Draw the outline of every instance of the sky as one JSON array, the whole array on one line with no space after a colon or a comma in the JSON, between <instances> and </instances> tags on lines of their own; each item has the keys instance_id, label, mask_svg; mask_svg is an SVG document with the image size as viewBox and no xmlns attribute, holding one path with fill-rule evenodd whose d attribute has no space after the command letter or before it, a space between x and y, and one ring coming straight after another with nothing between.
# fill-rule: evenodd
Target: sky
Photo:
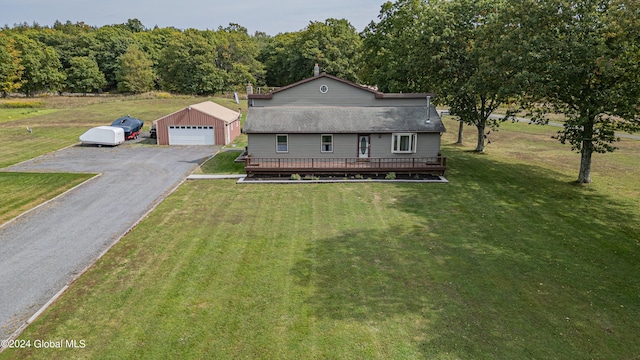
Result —
<instances>
[{"instance_id":1,"label":"sky","mask_svg":"<svg viewBox=\"0 0 640 360\"><path fill-rule=\"evenodd\" d=\"M106 25L126 23L128 19L138 18L146 28L161 27L174 27L180 29L194 28L203 30L208 29L216 30L219 26L226 27L230 23L236 23L248 29L249 34L261 31L271 35L302 30L312 21L324 21L329 18L346 19L360 32L372 21L376 21L382 5L387 0L204 0L112 0L108 1L88 0L0 0L0 26L18 24L26 22L30 25L35 22L42 26L52 26L57 19L63 23L68 20L73 23L82 22L92 26L100 27Z\"/></svg>"}]
</instances>

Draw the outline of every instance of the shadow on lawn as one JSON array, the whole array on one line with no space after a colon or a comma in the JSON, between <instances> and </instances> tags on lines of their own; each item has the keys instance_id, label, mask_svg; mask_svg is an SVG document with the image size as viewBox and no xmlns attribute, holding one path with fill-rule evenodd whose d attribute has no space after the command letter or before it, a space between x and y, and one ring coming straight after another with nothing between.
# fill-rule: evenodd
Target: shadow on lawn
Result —
<instances>
[{"instance_id":1,"label":"shadow on lawn","mask_svg":"<svg viewBox=\"0 0 640 360\"><path fill-rule=\"evenodd\" d=\"M428 273L434 265L423 262L428 256L428 246L418 240L419 231L413 229L404 229L396 228L389 231L377 232L349 232L333 238L318 240L309 251L313 262L308 260L297 264L293 271L304 286L311 282L320 289L309 300L317 311L317 315L334 319L377 320L400 313L419 312L425 305L423 295L431 290L432 285L427 277L417 277L416 274ZM407 240L398 241L399 236Z\"/></svg>"},{"instance_id":2,"label":"shadow on lawn","mask_svg":"<svg viewBox=\"0 0 640 360\"><path fill-rule=\"evenodd\" d=\"M308 251L308 262L299 262L293 270L302 284L312 283L317 290L309 300L319 317L360 321L380 321L407 314L421 320L421 327L413 337L421 339L419 347L427 356L451 352L472 357L512 356L543 357L558 355L561 349L582 357L608 357L616 343L629 343L629 335L640 331L632 316L640 311L637 297L640 287L638 280L638 238L640 218L629 203L622 203L598 193L590 187L581 187L564 180L564 176L544 168L499 162L460 151L452 151L454 155L450 157L449 184L428 185L418 184L389 185L397 210L416 218L411 226L390 225L386 230L366 232L348 232L335 237L316 240ZM634 352L627 347L620 354L624 357Z\"/></svg>"}]
</instances>

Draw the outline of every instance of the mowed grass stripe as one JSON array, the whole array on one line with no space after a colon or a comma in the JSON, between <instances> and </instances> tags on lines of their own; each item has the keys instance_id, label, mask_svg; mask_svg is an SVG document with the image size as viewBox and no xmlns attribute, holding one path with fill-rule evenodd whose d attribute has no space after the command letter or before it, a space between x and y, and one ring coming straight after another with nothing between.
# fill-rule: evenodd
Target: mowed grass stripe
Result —
<instances>
[{"instance_id":1,"label":"mowed grass stripe","mask_svg":"<svg viewBox=\"0 0 640 360\"><path fill-rule=\"evenodd\" d=\"M85 181L95 176L91 174L71 174L49 173L20 173L0 172L0 225L44 202Z\"/></svg>"},{"instance_id":2,"label":"mowed grass stripe","mask_svg":"<svg viewBox=\"0 0 640 360\"><path fill-rule=\"evenodd\" d=\"M78 128L70 128L50 126L46 126L35 128L31 134L27 132L25 127L19 126L0 128L0 148L0 169L65 147L77 142L78 137L85 131Z\"/></svg>"}]
</instances>

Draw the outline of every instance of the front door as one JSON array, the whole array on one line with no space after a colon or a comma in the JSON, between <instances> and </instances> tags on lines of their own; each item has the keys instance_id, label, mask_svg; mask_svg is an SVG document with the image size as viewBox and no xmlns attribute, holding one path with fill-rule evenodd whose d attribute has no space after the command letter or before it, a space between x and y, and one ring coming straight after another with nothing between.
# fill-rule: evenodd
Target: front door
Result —
<instances>
[{"instance_id":1,"label":"front door","mask_svg":"<svg viewBox=\"0 0 640 360\"><path fill-rule=\"evenodd\" d=\"M358 157L361 158L369 158L370 152L370 136L368 135L359 135L358 138Z\"/></svg>"}]
</instances>

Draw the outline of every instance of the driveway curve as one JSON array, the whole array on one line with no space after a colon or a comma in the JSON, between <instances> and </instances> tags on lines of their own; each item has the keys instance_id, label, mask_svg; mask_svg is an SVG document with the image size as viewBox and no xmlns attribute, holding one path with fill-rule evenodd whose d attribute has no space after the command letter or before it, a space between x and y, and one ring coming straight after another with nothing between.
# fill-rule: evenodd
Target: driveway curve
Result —
<instances>
[{"instance_id":1,"label":"driveway curve","mask_svg":"<svg viewBox=\"0 0 640 360\"><path fill-rule=\"evenodd\" d=\"M74 146L58 151L6 168L1 171L40 172L81 172L102 174L73 190L26 214L0 228L0 339L7 339L58 292L71 281L151 210L199 164L218 150L215 146L182 146L162 147L129 144L116 147L100 147Z\"/></svg>"}]
</instances>

